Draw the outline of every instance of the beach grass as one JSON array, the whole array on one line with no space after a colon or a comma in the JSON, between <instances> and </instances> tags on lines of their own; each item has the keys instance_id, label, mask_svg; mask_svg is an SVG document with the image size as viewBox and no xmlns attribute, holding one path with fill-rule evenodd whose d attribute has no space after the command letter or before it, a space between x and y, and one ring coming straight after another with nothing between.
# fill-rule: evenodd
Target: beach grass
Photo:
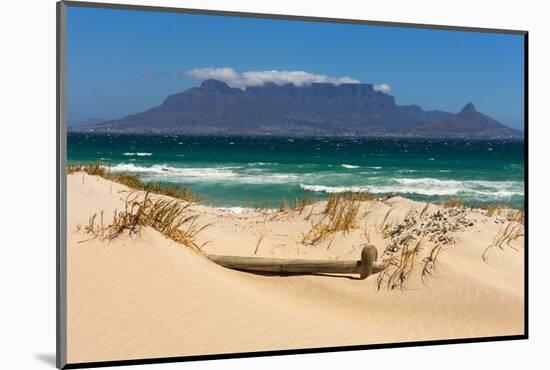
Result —
<instances>
[{"instance_id":1,"label":"beach grass","mask_svg":"<svg viewBox=\"0 0 550 370\"><path fill-rule=\"evenodd\" d=\"M499 214L501 210L503 210L505 207L501 205L497 204L487 204L480 207L486 211L486 215L487 217L491 217Z\"/></svg>"},{"instance_id":2,"label":"beach grass","mask_svg":"<svg viewBox=\"0 0 550 370\"><path fill-rule=\"evenodd\" d=\"M292 211L299 212L300 215L306 207L310 205L312 205L316 202L315 197L311 196L306 196L302 198L294 198L292 202L290 204L290 208Z\"/></svg>"},{"instance_id":3,"label":"beach grass","mask_svg":"<svg viewBox=\"0 0 550 370\"><path fill-rule=\"evenodd\" d=\"M442 203L443 208L459 208L463 206L464 206L464 200L460 198L456 197L455 198L451 198L446 200Z\"/></svg>"},{"instance_id":4,"label":"beach grass","mask_svg":"<svg viewBox=\"0 0 550 370\"><path fill-rule=\"evenodd\" d=\"M384 195L382 199L383 202L385 202L397 196L397 193L393 192L389 192L385 194Z\"/></svg>"},{"instance_id":5,"label":"beach grass","mask_svg":"<svg viewBox=\"0 0 550 370\"><path fill-rule=\"evenodd\" d=\"M142 228L148 226L158 231L166 237L178 243L186 246L196 251L200 251L202 247L197 244L196 236L210 225L206 224L201 226L196 223L198 215L190 215L186 214L191 203L184 204L177 200L153 199L148 191L143 197L135 193L130 194L126 197L123 211L116 210L110 224L104 226L103 212L101 212L100 220L96 222L97 218L96 214L90 217L88 224L84 226L84 231L93 237L80 242L84 242L98 238L102 240L112 240L125 233L132 235L139 235Z\"/></svg>"},{"instance_id":6,"label":"beach grass","mask_svg":"<svg viewBox=\"0 0 550 370\"><path fill-rule=\"evenodd\" d=\"M289 208L286 199L282 198L279 207L279 212L284 212L288 211Z\"/></svg>"},{"instance_id":7,"label":"beach grass","mask_svg":"<svg viewBox=\"0 0 550 370\"><path fill-rule=\"evenodd\" d=\"M316 200L314 196L308 195L301 198L295 198L288 202L286 198L281 199L279 204L278 211L282 213L287 212L297 212L301 214L307 206L315 204Z\"/></svg>"},{"instance_id":8,"label":"beach grass","mask_svg":"<svg viewBox=\"0 0 550 370\"><path fill-rule=\"evenodd\" d=\"M333 194L330 195L323 212L323 216L320 221L316 223L312 222L312 225L309 231L303 235L302 243L306 244L315 245L328 238L328 236L337 232L346 232L358 227L358 223L357 216L359 211L361 199L367 199L360 195L355 193L348 192L337 195Z\"/></svg>"},{"instance_id":9,"label":"beach grass","mask_svg":"<svg viewBox=\"0 0 550 370\"><path fill-rule=\"evenodd\" d=\"M524 225L518 222L509 222L505 227L500 229L495 236L492 241L485 249L482 254L482 259L487 263L489 256L489 252L494 248L498 248L503 251L505 246L515 249L510 243L524 236Z\"/></svg>"},{"instance_id":10,"label":"beach grass","mask_svg":"<svg viewBox=\"0 0 550 370\"><path fill-rule=\"evenodd\" d=\"M508 221L514 221L519 223L523 225L525 224L525 210L523 207L517 210L511 209L510 208L507 212L507 213L506 217Z\"/></svg>"},{"instance_id":11,"label":"beach grass","mask_svg":"<svg viewBox=\"0 0 550 370\"><path fill-rule=\"evenodd\" d=\"M382 221L378 227L378 232L384 234L390 229L393 227L393 223L394 222L390 221L389 217L393 210L392 208L389 208L386 212L382 220Z\"/></svg>"},{"instance_id":12,"label":"beach grass","mask_svg":"<svg viewBox=\"0 0 550 370\"><path fill-rule=\"evenodd\" d=\"M191 202L195 202L199 200L199 197L195 194L185 185L169 185L158 183L145 183L136 175L125 172L112 172L109 167L98 161L93 163L85 163L69 164L67 167L67 173L70 174L81 172L91 175L99 176L106 179L126 186L132 189L144 191L157 194L164 195L181 200Z\"/></svg>"},{"instance_id":13,"label":"beach grass","mask_svg":"<svg viewBox=\"0 0 550 370\"><path fill-rule=\"evenodd\" d=\"M143 190L153 193L165 195L174 198L191 202L195 202L199 200L199 197L191 191L189 187L184 185L180 186L174 185L174 186L157 183L148 183L144 186Z\"/></svg>"},{"instance_id":14,"label":"beach grass","mask_svg":"<svg viewBox=\"0 0 550 370\"><path fill-rule=\"evenodd\" d=\"M406 288L409 279L416 267L417 263L417 259L423 244L423 240L421 239L412 245L410 246L408 242L404 243L400 254L390 258L385 268L377 275L377 287L380 291L383 287L387 287L390 290L398 289L402 290Z\"/></svg>"},{"instance_id":15,"label":"beach grass","mask_svg":"<svg viewBox=\"0 0 550 370\"><path fill-rule=\"evenodd\" d=\"M429 255L423 259L423 263L421 275L421 279L424 284L425 282L425 277L429 275L430 276L432 276L432 272L435 268L437 259L441 251L442 246L439 244L434 245L431 250Z\"/></svg>"},{"instance_id":16,"label":"beach grass","mask_svg":"<svg viewBox=\"0 0 550 370\"><path fill-rule=\"evenodd\" d=\"M504 217L508 221L512 222L513 221L523 224L525 223L525 211L523 207L518 209L512 209L500 204L489 204L481 206L481 209L486 210L486 217L500 216Z\"/></svg>"}]
</instances>

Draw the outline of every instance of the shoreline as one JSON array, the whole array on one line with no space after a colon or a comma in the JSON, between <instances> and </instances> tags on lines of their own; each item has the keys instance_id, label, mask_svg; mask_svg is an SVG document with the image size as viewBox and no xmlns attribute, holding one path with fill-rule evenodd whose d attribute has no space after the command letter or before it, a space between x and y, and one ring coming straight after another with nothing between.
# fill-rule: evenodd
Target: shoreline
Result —
<instances>
[{"instance_id":1,"label":"shoreline","mask_svg":"<svg viewBox=\"0 0 550 370\"><path fill-rule=\"evenodd\" d=\"M84 129L77 126L68 126L68 134L76 134L87 135L91 134L100 135L110 135L114 134L118 135L137 136L166 136L199 137L228 137L257 138L262 137L283 139L288 138L325 139L329 138L354 140L359 139L383 139L416 140L452 140L475 141L504 141L525 142L525 137L512 136L494 137L481 137L478 135L470 137L452 136L408 136L396 134L380 135L359 135L355 134L342 135L328 134L324 135L316 134L308 135L300 134L292 135L291 133L281 134L271 134L267 133L261 134L248 134L244 133L238 134L233 134L230 132L211 132L199 133L160 131L156 132L147 131L139 132L134 130L130 131Z\"/></svg>"},{"instance_id":2,"label":"shoreline","mask_svg":"<svg viewBox=\"0 0 550 370\"><path fill-rule=\"evenodd\" d=\"M418 202L428 202L441 205L450 202L459 202L468 208L511 208L519 210L524 208L524 195L515 188L515 181L465 180L456 180L436 178L402 176L398 178L396 173L392 178L395 183L383 184L376 184L369 186L352 185L348 186L330 185L318 185L299 182L287 184L291 192L296 192L295 196L284 195L277 199L247 199L239 195L227 201L221 201L218 194L194 194L202 203L213 207L226 208L277 208L281 202L290 202L305 198L314 198L320 201L328 199L330 196L350 192L363 192L370 193L380 198L393 194ZM125 181L121 182L134 188L142 190L151 185L155 187L157 193L173 189L187 189L188 193L192 195L195 188L201 188L201 183L191 182L193 189L187 183L183 185L161 180L152 180L142 174L148 167L155 173L166 175L172 171L182 177L184 172L192 177L205 170L236 171L223 167L176 167L156 164L149 167L136 166L132 163L112 165L108 162L101 161L91 162L79 162L75 161L68 164L68 174L79 169L92 174L98 174L98 168L102 168L101 175L105 178L116 179L118 175ZM492 183L497 184L502 187L495 192L509 193L509 200L500 202L483 198L481 195L477 196L456 195L451 192L460 185L473 192L480 192L486 193L490 190L476 190L473 186L487 186ZM231 186L242 186L261 185L262 183L248 182L241 182L231 183ZM263 176L296 176L294 174L267 173ZM237 172L229 175L251 177L251 174ZM344 168L360 169L363 167L343 164ZM419 187L416 192L411 191L415 186ZM514 197L521 197L521 202ZM453 186L450 190L445 186ZM376 166L376 171L382 168ZM432 186L426 189L426 184ZM133 184L128 183L129 178ZM244 189L241 193L247 193ZM280 184L274 183L275 187Z\"/></svg>"}]
</instances>

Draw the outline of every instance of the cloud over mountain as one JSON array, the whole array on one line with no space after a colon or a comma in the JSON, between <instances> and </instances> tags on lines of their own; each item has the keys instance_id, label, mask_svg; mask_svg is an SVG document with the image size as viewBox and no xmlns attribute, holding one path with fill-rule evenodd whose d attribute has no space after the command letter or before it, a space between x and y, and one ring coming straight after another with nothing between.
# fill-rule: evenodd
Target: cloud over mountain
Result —
<instances>
[{"instance_id":1,"label":"cloud over mountain","mask_svg":"<svg viewBox=\"0 0 550 370\"><path fill-rule=\"evenodd\" d=\"M273 83L277 85L283 85L291 83L297 86L309 85L313 83L330 83L336 85L347 83L360 83L360 81L346 76L340 77L334 77L302 71L279 71L275 70L265 71L250 71L239 73L233 69L228 67L222 68L199 68L186 71L177 74L177 77L187 77L199 80L215 79L227 83L230 87L242 88L249 86L261 86L267 83ZM386 85L379 85L382 86L390 86Z\"/></svg>"},{"instance_id":2,"label":"cloud over mountain","mask_svg":"<svg viewBox=\"0 0 550 370\"><path fill-rule=\"evenodd\" d=\"M313 77L305 72L296 73L280 72L254 72L238 73L230 68L189 71L191 77L203 80L200 85L166 97L161 105L118 119L90 125L78 126L79 130L114 132L166 133L210 135L333 136L347 135L364 136L446 137L477 138L523 138L523 133L506 127L495 120L478 112L472 104L467 104L461 112L456 114L440 111L426 111L417 105L397 105L394 97L384 92L389 90L389 86L361 83L343 84L319 83L307 84L319 80L318 76ZM234 86L249 86L245 89L228 86L227 80ZM335 81L324 75L322 81ZM289 82L300 85L290 87ZM267 85L266 81L276 83Z\"/></svg>"},{"instance_id":3,"label":"cloud over mountain","mask_svg":"<svg viewBox=\"0 0 550 370\"><path fill-rule=\"evenodd\" d=\"M391 91L391 86L387 84L376 84L378 85L374 85L373 88L374 90L385 94L389 94Z\"/></svg>"}]
</instances>

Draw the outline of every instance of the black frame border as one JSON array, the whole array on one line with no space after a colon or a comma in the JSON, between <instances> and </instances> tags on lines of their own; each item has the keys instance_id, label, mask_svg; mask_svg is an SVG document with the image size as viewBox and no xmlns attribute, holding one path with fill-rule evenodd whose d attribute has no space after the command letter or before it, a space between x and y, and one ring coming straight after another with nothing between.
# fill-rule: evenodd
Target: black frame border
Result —
<instances>
[{"instance_id":1,"label":"black frame border","mask_svg":"<svg viewBox=\"0 0 550 370\"><path fill-rule=\"evenodd\" d=\"M169 7L63 0L56 3L56 43L57 47L56 80L56 173L57 177L56 190L57 209L56 216L56 283L57 301L56 314L56 366L60 369L73 369L167 363L274 356L381 349L492 342L529 339L529 247L529 201L528 172L529 147L528 142L529 126L528 115L529 107L528 40L529 32L525 30L500 29L412 23L394 22L307 16L197 9ZM66 8L68 7L76 7L161 12L218 16L244 17L249 18L364 25L441 30L519 35L524 37L524 196L525 225L524 248L524 334L517 335L481 337L372 344L249 352L244 352L155 358L74 363L67 363L67 334L66 250L66 117L65 113L66 105Z\"/></svg>"}]
</instances>

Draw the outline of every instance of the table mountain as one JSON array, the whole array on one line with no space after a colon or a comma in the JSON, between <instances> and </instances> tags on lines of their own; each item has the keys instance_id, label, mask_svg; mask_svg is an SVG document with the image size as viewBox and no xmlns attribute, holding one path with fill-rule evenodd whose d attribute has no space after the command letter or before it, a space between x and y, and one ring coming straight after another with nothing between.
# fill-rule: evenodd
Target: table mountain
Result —
<instances>
[{"instance_id":1,"label":"table mountain","mask_svg":"<svg viewBox=\"0 0 550 370\"><path fill-rule=\"evenodd\" d=\"M204 80L201 85L167 97L161 105L142 112L102 123L71 128L81 131L150 133L277 135L346 135L369 136L462 136L467 137L481 134L486 137L522 137L523 133L509 128L478 112L470 103L458 114L436 111L425 111L417 105L397 105L393 96L376 91L371 84L344 84L314 83L305 86L266 84L259 86L250 86L243 89L233 88L218 80Z\"/></svg>"}]
</instances>

